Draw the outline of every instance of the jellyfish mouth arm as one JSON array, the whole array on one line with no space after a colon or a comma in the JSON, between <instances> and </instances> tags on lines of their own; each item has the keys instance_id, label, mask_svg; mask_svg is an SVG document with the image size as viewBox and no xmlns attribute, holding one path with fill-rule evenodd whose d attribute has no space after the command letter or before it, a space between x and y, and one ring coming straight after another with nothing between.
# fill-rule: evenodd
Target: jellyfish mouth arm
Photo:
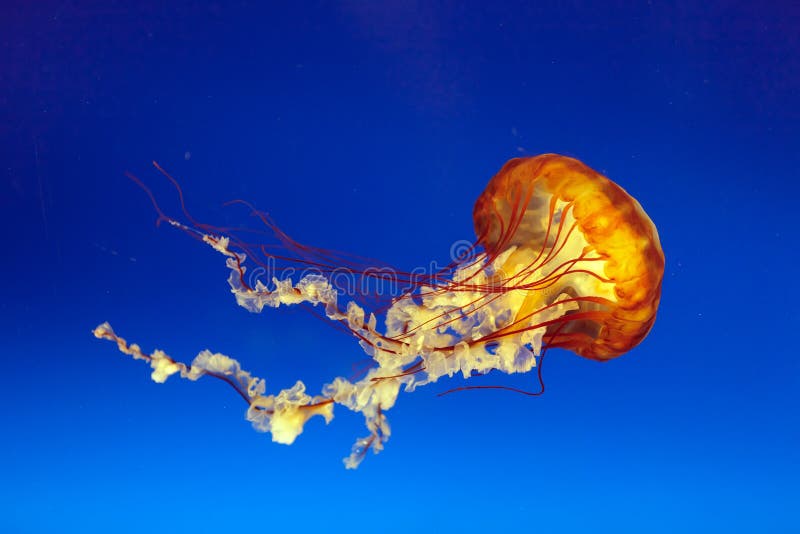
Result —
<instances>
[{"instance_id":1,"label":"jellyfish mouth arm","mask_svg":"<svg viewBox=\"0 0 800 534\"><path fill-rule=\"evenodd\" d=\"M364 310L354 302L350 301L344 311L338 306L338 293L325 276L310 274L305 276L295 283L289 278L282 279L272 278L272 289L259 279L251 286L246 280L246 255L230 250L230 240L223 236L213 236L200 232L201 239L218 252L226 256L226 264L230 272L228 279L229 285L238 305L253 313L261 313L265 307L274 308L306 303L315 306L320 305L329 320L343 324L362 344L366 351L373 352L369 347L381 347L387 354L399 354L402 350L403 342L384 335L376 330L377 320L373 313L366 319Z\"/></svg>"},{"instance_id":2,"label":"jellyfish mouth arm","mask_svg":"<svg viewBox=\"0 0 800 534\"><path fill-rule=\"evenodd\" d=\"M270 433L274 442L290 444L302 433L306 422L318 414L327 422L332 421L334 404L339 404L364 417L369 434L357 440L345 462L347 468L356 468L371 448L377 454L392 434L385 412L394 406L402 386L408 391L460 372L467 378L496 369L508 373L525 372L535 367L545 329L569 308L569 302L557 301L522 317L526 321L536 315L540 322L526 326L512 316L498 319L511 300L527 292L515 289L481 299L477 297L485 284L485 274L467 274L477 291L464 290L451 292L435 287L421 293L421 304L410 298L401 300L390 308L386 319L404 332L398 337L391 331L384 334L378 332L374 314L365 320L365 311L351 300L343 311L336 302L338 294L324 276L307 275L295 283L290 279L272 281L274 288L269 289L259 280L251 287L245 281L245 255L229 250L229 239L200 233L198 237L227 258L226 262L230 271L229 284L240 306L254 312L262 312L263 308L304 303L322 306L328 319L341 323L353 333L377 365L355 382L339 377L324 386L320 395L308 396L304 383L299 381L275 394L267 394L265 381L242 369L237 361L225 355L204 350L188 365L175 360L159 349L148 354L116 334L107 322L93 330L96 337L114 342L122 353L151 364L151 379L161 384L172 374L193 381L207 375L227 383L247 404L246 418L256 430ZM464 325L457 321L459 314L469 319ZM487 350L490 344L496 345L494 352ZM442 328L458 333L455 337Z\"/></svg>"},{"instance_id":3,"label":"jellyfish mouth arm","mask_svg":"<svg viewBox=\"0 0 800 534\"><path fill-rule=\"evenodd\" d=\"M155 350L151 353L144 352L137 344L128 342L116 334L108 323L103 323L94 329L93 333L96 338L115 342L119 351L135 359L149 363L152 369L151 380L162 384L173 374L194 382L203 376L210 376L229 384L248 405L246 418L257 431L270 433L274 442L290 445L302 433L305 423L314 416L322 416L328 424L333 418L333 405L340 404L363 415L370 434L357 440L349 456L344 461L347 468L356 468L370 449L378 453L390 436L390 428L383 410L393 407L400 388L400 382L396 380L375 380L396 371L373 369L361 380L354 383L340 377L323 387L323 395L311 396L306 393L304 384L300 381L274 395L267 395L265 381L242 369L237 361L225 355L204 350L198 354L190 364L179 362L160 350Z\"/></svg>"}]
</instances>

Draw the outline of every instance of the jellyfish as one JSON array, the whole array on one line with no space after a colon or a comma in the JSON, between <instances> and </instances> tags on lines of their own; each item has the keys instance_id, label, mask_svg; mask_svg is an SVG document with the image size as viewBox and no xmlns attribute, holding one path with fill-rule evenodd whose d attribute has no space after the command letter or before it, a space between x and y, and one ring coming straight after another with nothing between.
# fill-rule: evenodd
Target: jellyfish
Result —
<instances>
[{"instance_id":1,"label":"jellyfish","mask_svg":"<svg viewBox=\"0 0 800 534\"><path fill-rule=\"evenodd\" d=\"M363 415L368 433L357 439L344 463L347 468L356 468L369 450L380 452L392 433L385 413L395 405L399 394L460 374L465 380L492 372L526 373L541 367L546 350L560 347L590 360L607 361L630 351L646 337L654 323L660 299L664 260L656 227L638 202L618 185L576 159L554 154L509 160L491 180L474 205L473 218L476 240L450 266L414 279L409 289L372 313L354 298L344 301L329 275L343 255L299 244L280 230L265 213L252 211L278 240L278 247L256 246L224 230L195 221L184 208L188 223L165 216L147 187L131 175L148 193L162 220L194 236L227 258L228 283L238 305L254 313L283 306L307 305L355 338L372 363L367 370L354 378L336 377L312 396L302 381L275 393L268 393L265 380L252 375L231 357L204 349L188 365L157 349L148 353L116 334L107 322L94 329L95 337L115 342L120 352L150 364L152 380L161 383L174 374L191 381L207 375L228 383L247 404L246 418L256 430L270 433L273 441L290 445L302 432L306 422L317 415L330 423L335 404ZM295 261L318 269L295 280L290 276L268 280L247 278L248 261L292 257ZM349 272L372 276L362 264L348 260ZM175 184L174 179L156 165Z\"/></svg>"}]
</instances>

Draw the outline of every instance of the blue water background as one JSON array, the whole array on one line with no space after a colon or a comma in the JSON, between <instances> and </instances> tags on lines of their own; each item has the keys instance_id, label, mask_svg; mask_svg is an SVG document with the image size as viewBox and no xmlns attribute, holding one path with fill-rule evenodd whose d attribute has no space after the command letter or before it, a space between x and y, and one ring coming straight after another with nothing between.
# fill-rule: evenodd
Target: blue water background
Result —
<instances>
[{"instance_id":1,"label":"blue water background","mask_svg":"<svg viewBox=\"0 0 800 534\"><path fill-rule=\"evenodd\" d=\"M4 2L0 12L0 217L3 223L0 310L0 532L467 532L800 532L800 418L798 414L798 167L800 163L800 9L791 2L565 3L408 2L213 3L179 2ZM452 242L473 238L470 210L488 180L508 158L547 152L573 155L612 178L638 199L658 226L667 260L660 315L649 337L631 353L605 365L554 351L546 365L547 395L534 399L499 391L472 391L439 398L436 393L463 383L457 378L402 395L388 416L394 432L384 452L349 472L341 464L355 438L365 434L361 418L339 407L329 427L315 419L292 447L275 444L244 421L242 400L217 380L151 382L146 367L91 336L92 327L108 320L123 337L188 361L204 347L236 357L277 391L303 378L313 391L364 357L356 342L300 310L282 309L255 315L235 306L222 257L176 230L157 227L148 197L122 174L130 170L148 183L170 214L180 214L174 190L149 164L155 159L179 178L195 216L222 226L248 221L246 210L221 206L233 197L250 200L302 242L374 257L407 269L447 260ZM532 389L535 376L497 377L494 382Z\"/></svg>"}]
</instances>

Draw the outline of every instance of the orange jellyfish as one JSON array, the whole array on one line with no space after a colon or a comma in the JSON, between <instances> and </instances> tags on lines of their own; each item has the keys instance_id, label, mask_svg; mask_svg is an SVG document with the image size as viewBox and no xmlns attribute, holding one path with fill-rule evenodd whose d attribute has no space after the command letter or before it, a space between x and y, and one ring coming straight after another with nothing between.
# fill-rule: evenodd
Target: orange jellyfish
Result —
<instances>
[{"instance_id":1,"label":"orange jellyfish","mask_svg":"<svg viewBox=\"0 0 800 534\"><path fill-rule=\"evenodd\" d=\"M332 283L331 273L344 264L345 272L364 277L386 276L386 270L376 271L336 253L299 244L278 229L264 213L252 211L279 240L279 246L257 245L237 237L235 229L220 229L196 222L184 209L189 225L165 216L146 187L133 177L148 193L161 219L191 234L228 258L229 284L239 305L257 314L267 307L307 304L323 312L326 318L355 337L373 364L358 378L336 377L316 395L309 395L302 381L277 393L267 394L265 381L242 369L237 361L225 355L203 350L190 364L180 363L158 349L149 354L115 334L108 322L93 330L96 337L115 341L121 352L150 363L153 381L163 382L173 373L193 381L206 374L227 382L248 403L246 417L257 430L271 433L273 441L290 445L302 431L306 421L317 414L330 422L336 403L364 416L369 434L357 440L344 465L355 469L368 450L381 451L391 432L385 415L400 394L461 372L465 379L495 370L507 373L524 373L540 367L546 349L561 347L587 358L603 361L622 355L641 342L653 326L659 302L665 261L656 228L638 202L613 182L577 160L555 154L511 160L494 176L475 204L473 218L477 238L469 254L441 270L422 277L396 271L392 275L411 284L408 290L394 298L388 306L369 314L354 298L340 304L340 293ZM247 281L247 261L263 266L265 260L276 258L315 268L314 272L298 278Z\"/></svg>"}]
</instances>

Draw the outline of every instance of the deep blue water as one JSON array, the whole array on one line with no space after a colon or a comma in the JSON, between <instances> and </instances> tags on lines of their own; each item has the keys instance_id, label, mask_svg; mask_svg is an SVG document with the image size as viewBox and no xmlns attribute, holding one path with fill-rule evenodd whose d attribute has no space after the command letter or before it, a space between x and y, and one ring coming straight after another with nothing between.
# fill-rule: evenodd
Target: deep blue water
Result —
<instances>
[{"instance_id":1,"label":"deep blue water","mask_svg":"<svg viewBox=\"0 0 800 534\"><path fill-rule=\"evenodd\" d=\"M125 2L4 3L0 11L0 211L4 233L0 311L0 429L0 532L148 532L295 531L800 532L800 490L797 237L800 149L800 11L795 3L699 2L659 5L484 3L369 2L305 3L292 8L259 3ZM363 430L361 418L341 408L328 428L314 420L291 448L252 431L236 394L217 381L151 383L146 369L90 335L103 320L147 351L157 347L186 362L204 347L229 354L267 380L270 392L304 379L313 390L364 357L356 342L300 310L281 309L253 315L234 304L222 257L173 228L157 227L147 196L123 175L132 171L151 187L168 212L180 214L170 184L149 165L154 159L179 178L193 214L222 226L246 221L247 211L221 205L233 197L250 200L302 242L374 257L408 269L446 259L452 242L472 239L471 204L507 158L548 152L570 154L610 176L638 199L658 226L667 261L660 314L649 337L629 354L604 365L554 351L546 363L547 395L533 399L501 391L471 391L437 398L437 393L463 384L458 378L402 395L389 415L394 433L384 452L347 472L340 461ZM531 389L535 378L495 376L497 382Z\"/></svg>"}]
</instances>

